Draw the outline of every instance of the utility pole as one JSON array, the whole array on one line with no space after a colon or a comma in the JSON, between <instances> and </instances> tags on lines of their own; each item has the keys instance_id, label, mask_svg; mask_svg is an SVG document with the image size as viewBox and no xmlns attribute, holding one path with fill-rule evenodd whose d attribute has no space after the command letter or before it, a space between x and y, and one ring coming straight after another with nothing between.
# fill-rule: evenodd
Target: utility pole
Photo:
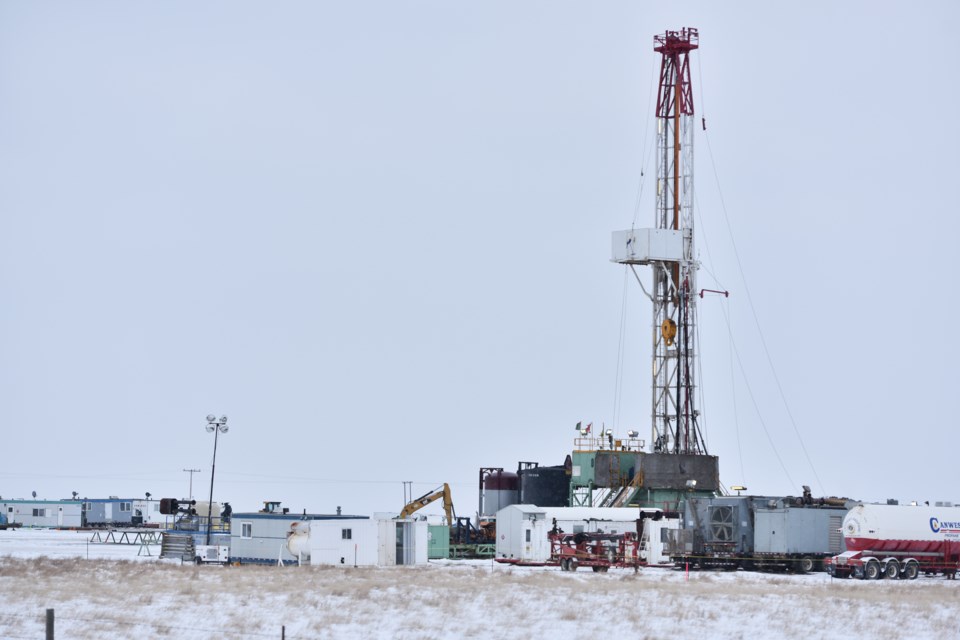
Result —
<instances>
[{"instance_id":1,"label":"utility pole","mask_svg":"<svg viewBox=\"0 0 960 640\"><path fill-rule=\"evenodd\" d=\"M192 477L194 473L198 473L202 470L198 469L183 469L184 472L190 473L189 495L188 499L193 500L192 493Z\"/></svg>"}]
</instances>

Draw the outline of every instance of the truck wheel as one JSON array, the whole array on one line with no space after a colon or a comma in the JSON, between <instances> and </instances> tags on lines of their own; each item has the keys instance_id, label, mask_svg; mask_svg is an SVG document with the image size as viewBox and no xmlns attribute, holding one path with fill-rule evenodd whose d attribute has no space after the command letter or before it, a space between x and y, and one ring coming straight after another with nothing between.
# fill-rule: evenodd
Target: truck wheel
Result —
<instances>
[{"instance_id":1,"label":"truck wheel","mask_svg":"<svg viewBox=\"0 0 960 640\"><path fill-rule=\"evenodd\" d=\"M812 571L814 566L813 559L808 557L804 557L799 560L798 568L801 573L808 573Z\"/></svg>"},{"instance_id":2,"label":"truck wheel","mask_svg":"<svg viewBox=\"0 0 960 640\"><path fill-rule=\"evenodd\" d=\"M895 559L892 558L887 560L885 564L883 573L885 578L893 580L899 578L900 574L900 567L899 562Z\"/></svg>"},{"instance_id":3,"label":"truck wheel","mask_svg":"<svg viewBox=\"0 0 960 640\"><path fill-rule=\"evenodd\" d=\"M919 574L919 566L917 561L911 559L906 562L901 572L900 576L902 579L913 580L917 578Z\"/></svg>"},{"instance_id":4,"label":"truck wheel","mask_svg":"<svg viewBox=\"0 0 960 640\"><path fill-rule=\"evenodd\" d=\"M868 580L877 580L881 575L881 569L878 561L874 559L870 559L864 566L864 578Z\"/></svg>"},{"instance_id":5,"label":"truck wheel","mask_svg":"<svg viewBox=\"0 0 960 640\"><path fill-rule=\"evenodd\" d=\"M575 558L572 558L568 559L568 570L571 571L576 571L578 567L578 560Z\"/></svg>"},{"instance_id":6,"label":"truck wheel","mask_svg":"<svg viewBox=\"0 0 960 640\"><path fill-rule=\"evenodd\" d=\"M567 571L569 570L567 560L566 558L561 558L559 562L560 562L560 567L562 571Z\"/></svg>"}]
</instances>

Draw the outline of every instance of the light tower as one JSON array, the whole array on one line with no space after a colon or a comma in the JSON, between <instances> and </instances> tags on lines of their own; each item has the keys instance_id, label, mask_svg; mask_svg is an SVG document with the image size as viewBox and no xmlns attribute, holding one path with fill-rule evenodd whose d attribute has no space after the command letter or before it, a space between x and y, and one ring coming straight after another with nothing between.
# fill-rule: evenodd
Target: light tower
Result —
<instances>
[{"instance_id":1,"label":"light tower","mask_svg":"<svg viewBox=\"0 0 960 640\"><path fill-rule=\"evenodd\" d=\"M652 420L650 445L654 453L703 455L707 453L698 423L695 395L697 387L696 276L698 264L694 250L693 181L693 149L694 111L688 54L698 47L698 29L685 28L654 36L654 49L661 57L656 117L658 126L656 208L653 228L615 232L613 236L613 261L630 266L649 265L653 270L652 291L646 292L653 306L652 349Z\"/></svg>"}]
</instances>

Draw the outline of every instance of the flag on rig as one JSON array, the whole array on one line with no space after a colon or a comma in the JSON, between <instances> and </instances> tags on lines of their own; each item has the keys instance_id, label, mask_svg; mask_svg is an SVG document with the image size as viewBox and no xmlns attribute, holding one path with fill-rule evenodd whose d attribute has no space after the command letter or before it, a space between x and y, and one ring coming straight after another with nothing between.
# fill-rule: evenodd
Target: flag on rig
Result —
<instances>
[{"instance_id":1,"label":"flag on rig","mask_svg":"<svg viewBox=\"0 0 960 640\"><path fill-rule=\"evenodd\" d=\"M581 430L582 422L578 422L575 426L575 430L579 432Z\"/></svg>"},{"instance_id":2,"label":"flag on rig","mask_svg":"<svg viewBox=\"0 0 960 640\"><path fill-rule=\"evenodd\" d=\"M583 435L589 435L591 431L592 426L592 422L586 426L586 427L583 433L585 434Z\"/></svg>"}]
</instances>

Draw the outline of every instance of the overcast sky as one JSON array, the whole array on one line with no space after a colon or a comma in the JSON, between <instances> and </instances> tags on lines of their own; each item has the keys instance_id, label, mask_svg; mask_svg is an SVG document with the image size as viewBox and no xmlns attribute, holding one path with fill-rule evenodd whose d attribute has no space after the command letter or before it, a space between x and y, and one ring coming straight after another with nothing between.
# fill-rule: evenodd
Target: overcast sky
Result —
<instances>
[{"instance_id":1,"label":"overcast sky","mask_svg":"<svg viewBox=\"0 0 960 640\"><path fill-rule=\"evenodd\" d=\"M952 472L960 442L955 406L958 358L957 82L959 5L953 2L738 3L566 2L228 2L2 2L0 11L0 496L186 496L192 467L195 498L208 493L213 437L203 430L207 413L228 414L231 430L219 440L215 497L247 511L275 499L296 510L368 513L401 509L404 480L419 494L449 481L459 515L475 513L479 467L563 463L579 420L649 432L651 311L638 288L610 258L611 231L653 224L655 33L698 26L702 48L693 54L694 101L708 125L695 142L700 287L729 289L730 299L706 298L700 311L705 422L710 453L720 456L721 480L763 494L797 494L808 483L817 495L960 501ZM622 406L615 412L622 310L626 308Z\"/></svg>"}]
</instances>

